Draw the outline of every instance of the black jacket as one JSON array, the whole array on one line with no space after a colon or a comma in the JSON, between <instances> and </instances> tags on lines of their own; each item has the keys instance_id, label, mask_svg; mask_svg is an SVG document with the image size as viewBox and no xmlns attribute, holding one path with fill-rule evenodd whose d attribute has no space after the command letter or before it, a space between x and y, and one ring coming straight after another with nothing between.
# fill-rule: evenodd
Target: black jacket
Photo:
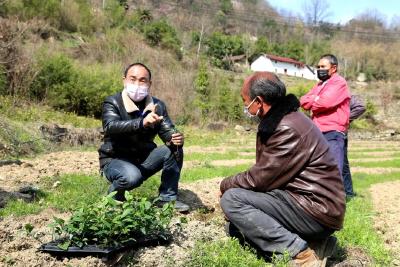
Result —
<instances>
[{"instance_id":1,"label":"black jacket","mask_svg":"<svg viewBox=\"0 0 400 267\"><path fill-rule=\"evenodd\" d=\"M176 130L168 115L165 104L160 100L154 97L148 96L146 99L146 106L142 114L132 100L131 101L125 92L120 93L107 97L103 104L102 111L102 120L104 135L104 142L99 149L100 168L102 168L114 158L121 158L129 160L134 163L140 163L144 161L152 150L158 146L154 143L154 139L157 134L165 142L170 141L172 135ZM143 128L143 119L157 104L157 114L164 117L163 121L153 128Z\"/></svg>"}]
</instances>

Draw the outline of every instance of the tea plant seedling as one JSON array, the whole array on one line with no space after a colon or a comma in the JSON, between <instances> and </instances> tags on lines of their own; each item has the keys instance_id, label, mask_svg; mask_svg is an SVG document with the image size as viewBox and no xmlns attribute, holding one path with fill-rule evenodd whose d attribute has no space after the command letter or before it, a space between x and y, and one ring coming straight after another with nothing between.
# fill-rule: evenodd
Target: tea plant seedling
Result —
<instances>
[{"instance_id":1,"label":"tea plant seedling","mask_svg":"<svg viewBox=\"0 0 400 267\"><path fill-rule=\"evenodd\" d=\"M69 221L67 222L60 218L54 218L54 222L50 225L53 230L53 241L57 236L63 241L57 246L64 250L71 246L83 247L84 245L94 244L100 247L111 247L121 245L129 241L134 241L137 237L155 234L162 236L167 232L174 210L172 204L167 204L160 208L155 205L157 199L152 202L148 201L146 198L136 199L129 192L125 192L126 201L122 202L113 199L115 192L104 197L98 202L88 206L80 208L74 212Z\"/></svg>"}]
</instances>

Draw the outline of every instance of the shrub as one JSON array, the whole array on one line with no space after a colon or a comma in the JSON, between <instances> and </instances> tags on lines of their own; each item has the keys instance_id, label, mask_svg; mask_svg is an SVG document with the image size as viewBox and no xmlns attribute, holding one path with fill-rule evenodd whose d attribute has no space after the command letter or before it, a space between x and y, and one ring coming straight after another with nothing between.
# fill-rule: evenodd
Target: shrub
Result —
<instances>
[{"instance_id":1,"label":"shrub","mask_svg":"<svg viewBox=\"0 0 400 267\"><path fill-rule=\"evenodd\" d=\"M150 10L138 8L131 17L130 17L128 22L128 26L132 27L136 26L140 29L139 30L143 32L144 31L143 26L153 21L153 17Z\"/></svg>"},{"instance_id":2,"label":"shrub","mask_svg":"<svg viewBox=\"0 0 400 267\"><path fill-rule=\"evenodd\" d=\"M51 57L50 58L43 56L43 59L38 62L40 71L39 72L33 81L30 90L30 96L34 99L41 101L45 99L50 91L56 87L59 87L75 79L76 74L73 69L72 63L70 59L62 55Z\"/></svg>"},{"instance_id":3,"label":"shrub","mask_svg":"<svg viewBox=\"0 0 400 267\"><path fill-rule=\"evenodd\" d=\"M160 46L167 49L173 51L180 60L182 56L180 49L181 42L178 37L175 29L164 20L161 20L153 22L147 24L143 27L143 31L147 42L153 46Z\"/></svg>"},{"instance_id":4,"label":"shrub","mask_svg":"<svg viewBox=\"0 0 400 267\"><path fill-rule=\"evenodd\" d=\"M242 116L242 105L240 99L240 94L237 92L232 90L227 80L225 79L220 79L216 88L218 95L216 101L213 102L215 107L213 110L217 112L216 116L218 120L229 121L229 122L241 120Z\"/></svg>"},{"instance_id":5,"label":"shrub","mask_svg":"<svg viewBox=\"0 0 400 267\"><path fill-rule=\"evenodd\" d=\"M367 99L366 104L366 110L364 114L363 113L363 117L365 117L365 118L374 120L373 116L377 114L377 109L375 105L373 104L371 100Z\"/></svg>"},{"instance_id":6,"label":"shrub","mask_svg":"<svg viewBox=\"0 0 400 267\"><path fill-rule=\"evenodd\" d=\"M194 82L194 88L196 93L195 106L199 108L202 120L203 119L205 119L208 115L210 107L210 95L211 91L209 86L210 82L209 74L205 65L203 63L199 68L197 75Z\"/></svg>"},{"instance_id":7,"label":"shrub","mask_svg":"<svg viewBox=\"0 0 400 267\"><path fill-rule=\"evenodd\" d=\"M306 94L312 87L314 82L304 82L300 83L300 82L289 88L287 88L287 93L291 93L295 95L295 96L299 98Z\"/></svg>"},{"instance_id":8,"label":"shrub","mask_svg":"<svg viewBox=\"0 0 400 267\"><path fill-rule=\"evenodd\" d=\"M86 34L90 34L96 30L99 26L97 24L94 16L91 10L91 6L89 5L88 1L82 0L65 0L65 1L61 8L59 22L60 20L60 29L71 32L80 32Z\"/></svg>"},{"instance_id":9,"label":"shrub","mask_svg":"<svg viewBox=\"0 0 400 267\"><path fill-rule=\"evenodd\" d=\"M115 1L108 1L107 4L105 12L107 17L109 18L110 27L114 27L119 26L124 22L125 13L125 9L124 8L119 1L113 0Z\"/></svg>"},{"instance_id":10,"label":"shrub","mask_svg":"<svg viewBox=\"0 0 400 267\"><path fill-rule=\"evenodd\" d=\"M49 102L53 107L64 110L64 111L76 113L77 115L92 116L96 118L100 118L102 113L102 103L107 96L121 89L121 81L112 73L95 68L80 68L74 78L67 83L59 84L53 88L49 95Z\"/></svg>"},{"instance_id":11,"label":"shrub","mask_svg":"<svg viewBox=\"0 0 400 267\"><path fill-rule=\"evenodd\" d=\"M61 5L59 0L48 0L44 1L30 0L17 0L15 1L6 1L2 4L9 15L17 15L21 18L27 20L34 18L40 18L48 20L51 24L56 25L58 24L60 12Z\"/></svg>"},{"instance_id":12,"label":"shrub","mask_svg":"<svg viewBox=\"0 0 400 267\"><path fill-rule=\"evenodd\" d=\"M212 57L212 62L215 66L226 69L230 69L230 65L229 61L223 59L229 56L232 56L244 54L245 52L243 41L241 37L237 35L232 36L223 34L218 32L214 32L210 37L206 39L207 51L207 55Z\"/></svg>"}]
</instances>

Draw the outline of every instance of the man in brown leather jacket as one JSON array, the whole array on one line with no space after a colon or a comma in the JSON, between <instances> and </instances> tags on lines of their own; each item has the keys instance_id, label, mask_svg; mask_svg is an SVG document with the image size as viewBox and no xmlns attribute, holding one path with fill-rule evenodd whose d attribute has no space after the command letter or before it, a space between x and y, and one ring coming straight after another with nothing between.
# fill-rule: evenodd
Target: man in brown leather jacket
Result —
<instances>
[{"instance_id":1,"label":"man in brown leather jacket","mask_svg":"<svg viewBox=\"0 0 400 267\"><path fill-rule=\"evenodd\" d=\"M309 240L326 240L333 232L342 228L345 211L345 194L339 170L327 142L320 131L311 120L297 110L299 106L299 102L295 96L291 94L287 95L285 86L276 75L266 72L258 72L246 79L241 90L241 95L245 105L245 113L249 116L260 120L257 133L256 154L256 163L249 170L224 179L220 185L222 197L220 203L226 217L229 221L228 226L229 233L236 236L240 233L250 243L265 255L288 252L296 264L303 266L321 266L326 260L321 259L326 255L318 255L309 245Z\"/></svg>"}]
</instances>

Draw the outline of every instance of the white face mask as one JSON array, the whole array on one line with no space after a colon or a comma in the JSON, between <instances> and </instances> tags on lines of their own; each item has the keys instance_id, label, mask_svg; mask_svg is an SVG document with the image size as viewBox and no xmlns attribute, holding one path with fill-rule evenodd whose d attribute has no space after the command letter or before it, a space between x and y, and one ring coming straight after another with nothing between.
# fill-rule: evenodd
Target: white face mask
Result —
<instances>
[{"instance_id":1,"label":"white face mask","mask_svg":"<svg viewBox=\"0 0 400 267\"><path fill-rule=\"evenodd\" d=\"M124 88L125 88L126 91L131 100L135 102L138 102L144 99L148 95L148 91L149 87L146 85L138 85L130 83L126 83Z\"/></svg>"},{"instance_id":2,"label":"white face mask","mask_svg":"<svg viewBox=\"0 0 400 267\"><path fill-rule=\"evenodd\" d=\"M259 114L260 109L258 109L256 114L255 115L250 113L249 110L249 109L254 102L255 102L256 98L254 98L248 106L244 107L244 111L245 115L249 118L253 118L258 116Z\"/></svg>"}]
</instances>

